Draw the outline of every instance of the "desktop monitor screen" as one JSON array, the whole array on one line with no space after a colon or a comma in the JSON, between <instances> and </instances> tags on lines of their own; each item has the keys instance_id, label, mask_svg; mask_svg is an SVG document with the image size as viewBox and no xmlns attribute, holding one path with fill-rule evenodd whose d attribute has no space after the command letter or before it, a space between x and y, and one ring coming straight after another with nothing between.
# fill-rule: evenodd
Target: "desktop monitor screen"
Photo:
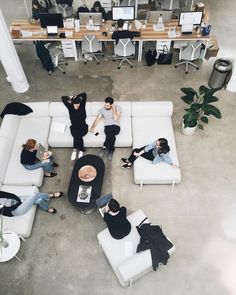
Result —
<instances>
[{"instance_id":1,"label":"desktop monitor screen","mask_svg":"<svg viewBox=\"0 0 236 295\"><path fill-rule=\"evenodd\" d=\"M92 19L93 21L93 25L97 26L101 26L102 24L102 13L97 13L85 12L81 12L83 13L79 13L79 15L80 25L84 26L88 25L89 21L89 19Z\"/></svg>"},{"instance_id":2,"label":"desktop monitor screen","mask_svg":"<svg viewBox=\"0 0 236 295\"><path fill-rule=\"evenodd\" d=\"M134 20L135 16L135 7L133 6L113 6L112 9L112 20L116 21L120 19L122 19L126 21Z\"/></svg>"},{"instance_id":3,"label":"desktop monitor screen","mask_svg":"<svg viewBox=\"0 0 236 295\"><path fill-rule=\"evenodd\" d=\"M173 11L148 11L147 13L147 17L146 17L148 22L151 23L157 23L160 16L162 16L163 23L166 22L170 21L172 19Z\"/></svg>"},{"instance_id":4,"label":"desktop monitor screen","mask_svg":"<svg viewBox=\"0 0 236 295\"><path fill-rule=\"evenodd\" d=\"M180 27L182 25L201 25L202 20L202 16L203 12L201 11L190 11L188 12L181 12L179 18L179 23Z\"/></svg>"},{"instance_id":5,"label":"desktop monitor screen","mask_svg":"<svg viewBox=\"0 0 236 295\"><path fill-rule=\"evenodd\" d=\"M42 28L46 28L48 26L56 26L60 28L63 28L63 18L61 13L39 13L39 17L41 25Z\"/></svg>"}]
</instances>

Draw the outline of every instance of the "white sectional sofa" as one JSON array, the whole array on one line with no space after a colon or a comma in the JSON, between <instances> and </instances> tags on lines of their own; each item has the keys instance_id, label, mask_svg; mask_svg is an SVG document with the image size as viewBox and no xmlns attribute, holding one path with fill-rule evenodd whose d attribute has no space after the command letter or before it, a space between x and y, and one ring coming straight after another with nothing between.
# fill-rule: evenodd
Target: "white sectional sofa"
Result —
<instances>
[{"instance_id":1,"label":"white sectional sofa","mask_svg":"<svg viewBox=\"0 0 236 295\"><path fill-rule=\"evenodd\" d=\"M97 239L107 258L121 285L125 287L132 284L136 280L152 270L152 264L151 253L149 249L138 253L135 252L140 241L140 237L137 231L136 227L143 221L146 216L142 210L140 209L127 217L131 224L131 230L130 234L121 240L117 240L112 237L107 228L97 234ZM167 253L172 254L175 250L174 245ZM148 219L144 223L149 223Z\"/></svg>"}]
</instances>

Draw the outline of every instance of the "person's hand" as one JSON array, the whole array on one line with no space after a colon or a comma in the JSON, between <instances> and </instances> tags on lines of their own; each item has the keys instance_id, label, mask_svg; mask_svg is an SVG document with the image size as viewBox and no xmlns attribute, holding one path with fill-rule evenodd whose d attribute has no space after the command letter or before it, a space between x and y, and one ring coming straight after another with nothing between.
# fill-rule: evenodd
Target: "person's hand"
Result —
<instances>
[{"instance_id":1,"label":"person's hand","mask_svg":"<svg viewBox=\"0 0 236 295\"><path fill-rule=\"evenodd\" d=\"M89 132L94 133L95 131L95 129L94 128L90 128L89 131Z\"/></svg>"},{"instance_id":2,"label":"person's hand","mask_svg":"<svg viewBox=\"0 0 236 295\"><path fill-rule=\"evenodd\" d=\"M140 154L136 152L132 153L135 155L133 156L139 157L140 155Z\"/></svg>"},{"instance_id":3,"label":"person's hand","mask_svg":"<svg viewBox=\"0 0 236 295\"><path fill-rule=\"evenodd\" d=\"M44 160L49 158L51 155L52 154L48 151L45 151L43 154L43 158Z\"/></svg>"}]
</instances>

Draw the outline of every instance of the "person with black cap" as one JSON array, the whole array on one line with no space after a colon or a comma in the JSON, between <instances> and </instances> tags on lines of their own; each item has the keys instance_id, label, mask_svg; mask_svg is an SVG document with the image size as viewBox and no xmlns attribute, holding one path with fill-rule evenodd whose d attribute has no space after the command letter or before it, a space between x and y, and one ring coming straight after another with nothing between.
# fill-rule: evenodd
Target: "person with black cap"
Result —
<instances>
[{"instance_id":1,"label":"person with black cap","mask_svg":"<svg viewBox=\"0 0 236 295\"><path fill-rule=\"evenodd\" d=\"M71 96L63 96L61 97L62 101L67 108L68 109L71 122L70 130L74 140L73 145L73 149L72 153L71 158L72 161L76 159L77 154L77 150L79 151L78 156L78 158L82 157L85 150L84 147L83 137L87 134L88 130L88 126L86 122L86 110L85 108L87 97L86 93L82 93L77 95Z\"/></svg>"}]
</instances>

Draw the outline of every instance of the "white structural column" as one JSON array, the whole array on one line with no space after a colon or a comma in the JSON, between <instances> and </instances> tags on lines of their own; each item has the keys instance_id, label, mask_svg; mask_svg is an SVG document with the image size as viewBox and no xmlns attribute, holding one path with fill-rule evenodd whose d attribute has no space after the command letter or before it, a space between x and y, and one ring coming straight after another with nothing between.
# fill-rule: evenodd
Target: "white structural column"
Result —
<instances>
[{"instance_id":1,"label":"white structural column","mask_svg":"<svg viewBox=\"0 0 236 295\"><path fill-rule=\"evenodd\" d=\"M16 51L3 16L1 9L0 10L0 59L3 66L6 72L7 76L7 81L10 82L15 92L20 93L24 93L30 88L20 61Z\"/></svg>"},{"instance_id":2,"label":"white structural column","mask_svg":"<svg viewBox=\"0 0 236 295\"><path fill-rule=\"evenodd\" d=\"M231 78L226 88L227 90L232 92L236 92L236 58L233 62L233 69Z\"/></svg>"}]
</instances>

